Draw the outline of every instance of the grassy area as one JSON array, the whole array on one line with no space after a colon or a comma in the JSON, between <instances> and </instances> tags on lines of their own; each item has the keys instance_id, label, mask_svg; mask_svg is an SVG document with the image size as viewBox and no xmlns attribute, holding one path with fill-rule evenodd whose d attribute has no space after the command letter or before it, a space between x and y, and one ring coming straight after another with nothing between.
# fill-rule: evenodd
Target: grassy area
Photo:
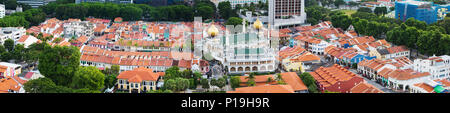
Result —
<instances>
[{"instance_id":1,"label":"grassy area","mask_svg":"<svg viewBox=\"0 0 450 113\"><path fill-rule=\"evenodd\" d=\"M343 10L339 10L345 13L346 15L351 16L351 14L358 12L355 10L349 10L345 9Z\"/></svg>"}]
</instances>

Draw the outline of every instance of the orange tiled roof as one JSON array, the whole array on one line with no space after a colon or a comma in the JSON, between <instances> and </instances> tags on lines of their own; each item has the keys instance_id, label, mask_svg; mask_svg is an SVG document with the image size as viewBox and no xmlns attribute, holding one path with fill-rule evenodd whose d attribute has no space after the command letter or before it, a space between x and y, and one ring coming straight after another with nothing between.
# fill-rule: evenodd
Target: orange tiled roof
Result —
<instances>
[{"instance_id":1,"label":"orange tiled roof","mask_svg":"<svg viewBox=\"0 0 450 113\"><path fill-rule=\"evenodd\" d=\"M18 41L19 42L24 42L28 39L29 35L24 35L20 37Z\"/></svg>"},{"instance_id":2,"label":"orange tiled roof","mask_svg":"<svg viewBox=\"0 0 450 113\"><path fill-rule=\"evenodd\" d=\"M319 84L323 85L325 87L330 86L334 84L339 81L346 81L351 79L354 77L360 77L355 74L356 73L351 72L344 68L339 65L335 64L333 66L329 67L321 67L317 69L313 72L311 72L311 74Z\"/></svg>"},{"instance_id":3,"label":"orange tiled roof","mask_svg":"<svg viewBox=\"0 0 450 113\"><path fill-rule=\"evenodd\" d=\"M320 61L320 57L316 55L309 52L307 52L295 58L291 59L291 61L305 62L308 61Z\"/></svg>"},{"instance_id":4,"label":"orange tiled roof","mask_svg":"<svg viewBox=\"0 0 450 113\"><path fill-rule=\"evenodd\" d=\"M434 88L431 86L425 83L418 83L413 85L419 87L423 89L429 93L433 93L434 92Z\"/></svg>"},{"instance_id":5,"label":"orange tiled roof","mask_svg":"<svg viewBox=\"0 0 450 113\"><path fill-rule=\"evenodd\" d=\"M260 86L246 87L240 88L236 88L236 90L234 91L227 91L227 93L294 93L294 89L289 85L262 85Z\"/></svg>"},{"instance_id":6,"label":"orange tiled roof","mask_svg":"<svg viewBox=\"0 0 450 113\"><path fill-rule=\"evenodd\" d=\"M351 88L350 92L353 93L384 93L383 91L377 88L370 84L363 82L361 83L360 83L352 88Z\"/></svg>"},{"instance_id":7,"label":"orange tiled roof","mask_svg":"<svg viewBox=\"0 0 450 113\"><path fill-rule=\"evenodd\" d=\"M19 91L19 90L21 87L18 83L11 78L10 77L6 77L8 78L0 79L0 92L8 92L9 90L18 91Z\"/></svg>"},{"instance_id":8,"label":"orange tiled roof","mask_svg":"<svg viewBox=\"0 0 450 113\"><path fill-rule=\"evenodd\" d=\"M418 72L411 69L407 69L401 70L402 69L397 69L395 70L388 75L388 77L397 79L398 80L406 80L422 77L426 76L430 76L430 73L426 72Z\"/></svg>"},{"instance_id":9,"label":"orange tiled roof","mask_svg":"<svg viewBox=\"0 0 450 113\"><path fill-rule=\"evenodd\" d=\"M275 79L273 75L255 75L255 80L254 78L256 86L264 85L269 84L276 84L276 83ZM247 84L246 84L248 80L247 77L249 76L240 76L240 86L247 86ZM273 81L271 83L267 83L267 81L269 77L271 77Z\"/></svg>"},{"instance_id":10,"label":"orange tiled roof","mask_svg":"<svg viewBox=\"0 0 450 113\"><path fill-rule=\"evenodd\" d=\"M157 81L160 75L161 74L155 73L154 73L152 69L150 69L143 67L138 67L140 68L136 68L130 71L125 71L121 73L116 77L119 79L126 79L130 82L139 83L143 81Z\"/></svg>"},{"instance_id":11,"label":"orange tiled roof","mask_svg":"<svg viewBox=\"0 0 450 113\"><path fill-rule=\"evenodd\" d=\"M294 72L284 72L286 73L281 73L282 76L281 76L284 81L285 82L292 87L295 91L304 90L308 90L307 86L305 85L298 75Z\"/></svg>"},{"instance_id":12,"label":"orange tiled roof","mask_svg":"<svg viewBox=\"0 0 450 113\"><path fill-rule=\"evenodd\" d=\"M387 48L388 52L391 54L402 52L409 51L405 46L395 46L393 47Z\"/></svg>"},{"instance_id":13,"label":"orange tiled roof","mask_svg":"<svg viewBox=\"0 0 450 113\"><path fill-rule=\"evenodd\" d=\"M279 55L281 59L285 59L285 58L293 56L298 55L306 51L306 50L298 46L294 46L293 48L289 47L280 51L279 54Z\"/></svg>"}]
</instances>

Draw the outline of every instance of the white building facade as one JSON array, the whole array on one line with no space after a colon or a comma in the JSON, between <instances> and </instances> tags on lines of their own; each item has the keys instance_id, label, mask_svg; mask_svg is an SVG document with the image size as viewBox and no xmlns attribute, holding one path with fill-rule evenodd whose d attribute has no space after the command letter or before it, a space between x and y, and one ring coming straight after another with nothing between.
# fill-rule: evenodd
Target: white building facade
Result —
<instances>
[{"instance_id":1,"label":"white building facade","mask_svg":"<svg viewBox=\"0 0 450 113\"><path fill-rule=\"evenodd\" d=\"M22 36L26 34L26 30L22 27L3 27L5 28L0 28L0 44L3 44L5 40L10 39L14 40L15 42Z\"/></svg>"},{"instance_id":2,"label":"white building facade","mask_svg":"<svg viewBox=\"0 0 450 113\"><path fill-rule=\"evenodd\" d=\"M269 24L273 25L274 28L279 27L284 28L282 27L298 26L305 23L306 21L306 15L307 17L305 10L305 1L303 0L269 0Z\"/></svg>"},{"instance_id":3,"label":"white building facade","mask_svg":"<svg viewBox=\"0 0 450 113\"><path fill-rule=\"evenodd\" d=\"M257 72L271 72L275 71L276 67L276 48L272 48L270 44L270 38L268 34L266 38L263 29L259 30L254 29L250 29L247 33L245 25L243 32L239 33L232 34L228 32L224 36L210 37L204 38L203 42L205 46L203 47L205 57L211 57L218 61L222 63L224 67L229 73L236 74L248 73Z\"/></svg>"},{"instance_id":4,"label":"white building facade","mask_svg":"<svg viewBox=\"0 0 450 113\"><path fill-rule=\"evenodd\" d=\"M450 56L446 55L442 55L444 56L434 56L427 59L418 59L414 60L414 70L421 72L428 72L433 76L431 77L434 81L434 79L449 79L450 77Z\"/></svg>"},{"instance_id":5,"label":"white building facade","mask_svg":"<svg viewBox=\"0 0 450 113\"><path fill-rule=\"evenodd\" d=\"M5 15L5 5L1 4L0 5L0 18L3 18Z\"/></svg>"}]
</instances>

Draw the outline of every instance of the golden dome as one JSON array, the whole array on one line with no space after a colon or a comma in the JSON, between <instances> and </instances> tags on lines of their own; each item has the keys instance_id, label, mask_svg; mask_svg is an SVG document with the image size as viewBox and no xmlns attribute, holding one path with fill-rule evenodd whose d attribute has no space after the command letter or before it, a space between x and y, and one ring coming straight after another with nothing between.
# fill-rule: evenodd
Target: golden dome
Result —
<instances>
[{"instance_id":1,"label":"golden dome","mask_svg":"<svg viewBox=\"0 0 450 113\"><path fill-rule=\"evenodd\" d=\"M255 29L261 29L263 26L262 22L257 18L257 19L254 23L253 25Z\"/></svg>"},{"instance_id":2,"label":"golden dome","mask_svg":"<svg viewBox=\"0 0 450 113\"><path fill-rule=\"evenodd\" d=\"M219 33L218 29L214 26L214 22L207 31L209 36L213 37L217 36L218 32Z\"/></svg>"}]
</instances>

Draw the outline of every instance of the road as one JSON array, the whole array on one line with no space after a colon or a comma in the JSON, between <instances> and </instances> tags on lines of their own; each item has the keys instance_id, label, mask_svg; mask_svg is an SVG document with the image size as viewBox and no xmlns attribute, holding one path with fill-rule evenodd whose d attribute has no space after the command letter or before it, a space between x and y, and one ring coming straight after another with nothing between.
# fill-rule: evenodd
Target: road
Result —
<instances>
[{"instance_id":1,"label":"road","mask_svg":"<svg viewBox=\"0 0 450 113\"><path fill-rule=\"evenodd\" d=\"M382 86L374 81L371 80L357 73L357 70L349 68L351 69L348 70L358 75L364 79L368 83L385 92L386 93L396 93L392 90ZM321 66L325 67L329 67L335 64L331 61L327 61L323 55L318 55L321 59L321 63L314 66L312 66L313 70L314 70L319 67Z\"/></svg>"},{"instance_id":2,"label":"road","mask_svg":"<svg viewBox=\"0 0 450 113\"><path fill-rule=\"evenodd\" d=\"M357 70L353 69L350 69L348 70L358 75L363 78L364 78L365 81L368 81L366 82L372 85L386 93L396 93L392 90L382 86L374 81L371 80L367 78L362 76L363 75L357 74Z\"/></svg>"}]
</instances>

